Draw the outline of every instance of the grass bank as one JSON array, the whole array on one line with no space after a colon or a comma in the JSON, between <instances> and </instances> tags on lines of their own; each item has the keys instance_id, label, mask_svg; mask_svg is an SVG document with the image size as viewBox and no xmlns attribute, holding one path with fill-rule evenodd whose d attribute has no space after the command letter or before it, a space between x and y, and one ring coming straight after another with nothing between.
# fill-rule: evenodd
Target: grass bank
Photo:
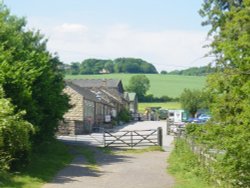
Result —
<instances>
[{"instance_id":1,"label":"grass bank","mask_svg":"<svg viewBox=\"0 0 250 188\"><path fill-rule=\"evenodd\" d=\"M45 183L50 181L58 171L71 162L73 158L73 154L70 154L69 147L58 141L55 140L51 142L38 147L32 152L31 157L31 162L26 168L21 171L10 174L6 174L0 178L0 183L1 181L0 187L4 187L27 188L25 187L32 188L36 188L40 187Z\"/></svg>"},{"instance_id":2,"label":"grass bank","mask_svg":"<svg viewBox=\"0 0 250 188\"><path fill-rule=\"evenodd\" d=\"M192 152L184 140L177 140L175 143L175 147L173 151L171 153L169 158L168 159L168 172L173 175L176 179L176 184L175 188L211 188L214 187L210 185L207 181L207 177L206 172L203 168L199 166L198 157Z\"/></svg>"}]
</instances>

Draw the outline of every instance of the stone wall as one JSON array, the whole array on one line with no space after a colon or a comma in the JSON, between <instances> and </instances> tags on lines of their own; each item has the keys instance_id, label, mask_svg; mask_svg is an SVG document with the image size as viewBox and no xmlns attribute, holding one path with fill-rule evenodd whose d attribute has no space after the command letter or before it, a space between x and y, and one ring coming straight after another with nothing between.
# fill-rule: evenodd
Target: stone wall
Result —
<instances>
[{"instance_id":1,"label":"stone wall","mask_svg":"<svg viewBox=\"0 0 250 188\"><path fill-rule=\"evenodd\" d=\"M82 96L74 90L71 88L67 86L64 90L64 92L70 96L70 105L72 105L72 107L66 114L65 112L64 119L67 120L72 120L83 121L84 117L84 109L83 104L84 106L83 100L83 96Z\"/></svg>"},{"instance_id":2,"label":"stone wall","mask_svg":"<svg viewBox=\"0 0 250 188\"><path fill-rule=\"evenodd\" d=\"M83 134L84 132L84 126L83 122L84 116L84 109L83 96L82 96L70 87L66 86L66 87L63 92L70 96L70 102L69 102L72 107L69 111L64 114L64 121L60 123L59 127L58 128L58 135L72 135Z\"/></svg>"},{"instance_id":3,"label":"stone wall","mask_svg":"<svg viewBox=\"0 0 250 188\"><path fill-rule=\"evenodd\" d=\"M84 134L84 130L83 123L82 121L78 121L72 120L74 121L69 120L67 121L61 122L58 128L57 136L58 135L77 135Z\"/></svg>"}]
</instances>

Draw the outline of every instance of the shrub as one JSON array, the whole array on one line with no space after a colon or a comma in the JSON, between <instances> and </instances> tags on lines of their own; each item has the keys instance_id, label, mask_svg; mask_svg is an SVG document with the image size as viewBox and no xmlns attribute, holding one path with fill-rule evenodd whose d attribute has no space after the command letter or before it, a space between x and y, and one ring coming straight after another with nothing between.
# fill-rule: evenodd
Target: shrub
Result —
<instances>
[{"instance_id":1,"label":"shrub","mask_svg":"<svg viewBox=\"0 0 250 188\"><path fill-rule=\"evenodd\" d=\"M122 109L118 114L118 120L121 121L125 122L129 122L131 118L131 116L128 110L126 109Z\"/></svg>"},{"instance_id":2,"label":"shrub","mask_svg":"<svg viewBox=\"0 0 250 188\"><path fill-rule=\"evenodd\" d=\"M3 98L3 92L0 87L0 172L2 172L11 169L16 169L22 165L27 164L28 160L28 156L30 148L30 144L29 137L31 131L33 131L33 126L22 118L25 113L23 112L15 113L15 108L9 100Z\"/></svg>"}]
</instances>

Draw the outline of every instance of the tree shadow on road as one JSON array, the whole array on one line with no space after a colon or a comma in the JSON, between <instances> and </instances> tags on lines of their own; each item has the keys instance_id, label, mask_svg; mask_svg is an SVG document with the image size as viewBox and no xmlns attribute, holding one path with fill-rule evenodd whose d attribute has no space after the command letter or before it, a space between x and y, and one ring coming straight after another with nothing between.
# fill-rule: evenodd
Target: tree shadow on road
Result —
<instances>
[{"instance_id":1,"label":"tree shadow on road","mask_svg":"<svg viewBox=\"0 0 250 188\"><path fill-rule=\"evenodd\" d=\"M81 143L77 142L77 145L72 142L64 142L69 146L71 154L75 155L75 158L70 165L58 172L58 173L55 177L51 183L56 184L63 184L78 181L83 177L100 177L111 172L104 171L102 170L102 166L107 165L111 165L115 163L118 163L129 162L129 159L133 158L132 156L128 156L121 154L115 154L112 152L105 152L108 150L103 150L99 148Z\"/></svg>"}]
</instances>

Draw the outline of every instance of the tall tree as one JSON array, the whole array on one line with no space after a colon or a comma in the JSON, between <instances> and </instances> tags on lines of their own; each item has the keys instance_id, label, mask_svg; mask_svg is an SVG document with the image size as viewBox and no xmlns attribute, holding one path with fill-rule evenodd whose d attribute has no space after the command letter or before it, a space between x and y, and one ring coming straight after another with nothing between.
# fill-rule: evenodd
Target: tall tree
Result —
<instances>
[{"instance_id":1,"label":"tall tree","mask_svg":"<svg viewBox=\"0 0 250 188\"><path fill-rule=\"evenodd\" d=\"M131 92L135 92L137 95L139 100L142 100L144 97L147 91L149 90L150 86L150 80L144 75L135 75L130 78L129 83L127 90Z\"/></svg>"},{"instance_id":2,"label":"tall tree","mask_svg":"<svg viewBox=\"0 0 250 188\"><path fill-rule=\"evenodd\" d=\"M223 161L223 167L221 170L228 179L233 179L232 186L239 187L246 187L250 185L250 157L250 110L249 106L250 102L250 0L209 0L204 2L202 10L201 9L200 14L207 19L202 23L205 25L211 25L211 29L209 33L213 40L211 44L212 50L211 52L215 57L216 66L218 71L210 76L208 80L208 91L213 98L211 105L213 116L217 123L206 132L213 136L212 140L217 147L226 151Z\"/></svg>"},{"instance_id":3,"label":"tall tree","mask_svg":"<svg viewBox=\"0 0 250 188\"><path fill-rule=\"evenodd\" d=\"M12 102L16 107L15 111L26 111L25 119L34 125L36 132L34 140L41 142L49 138L53 137L57 128L58 122L63 116L64 112L68 110L68 97L62 93L64 86L63 75L59 68L61 64L58 58L53 56L47 51L46 46L47 41L39 31L32 31L27 29L25 19L12 16L9 11L4 5L0 4L0 69L1 81L6 97L10 98Z\"/></svg>"},{"instance_id":4,"label":"tall tree","mask_svg":"<svg viewBox=\"0 0 250 188\"><path fill-rule=\"evenodd\" d=\"M196 90L184 89L180 97L180 101L183 109L187 110L192 117L194 118L198 110L202 108L203 108L207 107L204 105L206 100L202 91L198 90Z\"/></svg>"},{"instance_id":5,"label":"tall tree","mask_svg":"<svg viewBox=\"0 0 250 188\"><path fill-rule=\"evenodd\" d=\"M71 72L72 75L76 75L80 74L80 63L76 62L72 62L70 66Z\"/></svg>"}]
</instances>

